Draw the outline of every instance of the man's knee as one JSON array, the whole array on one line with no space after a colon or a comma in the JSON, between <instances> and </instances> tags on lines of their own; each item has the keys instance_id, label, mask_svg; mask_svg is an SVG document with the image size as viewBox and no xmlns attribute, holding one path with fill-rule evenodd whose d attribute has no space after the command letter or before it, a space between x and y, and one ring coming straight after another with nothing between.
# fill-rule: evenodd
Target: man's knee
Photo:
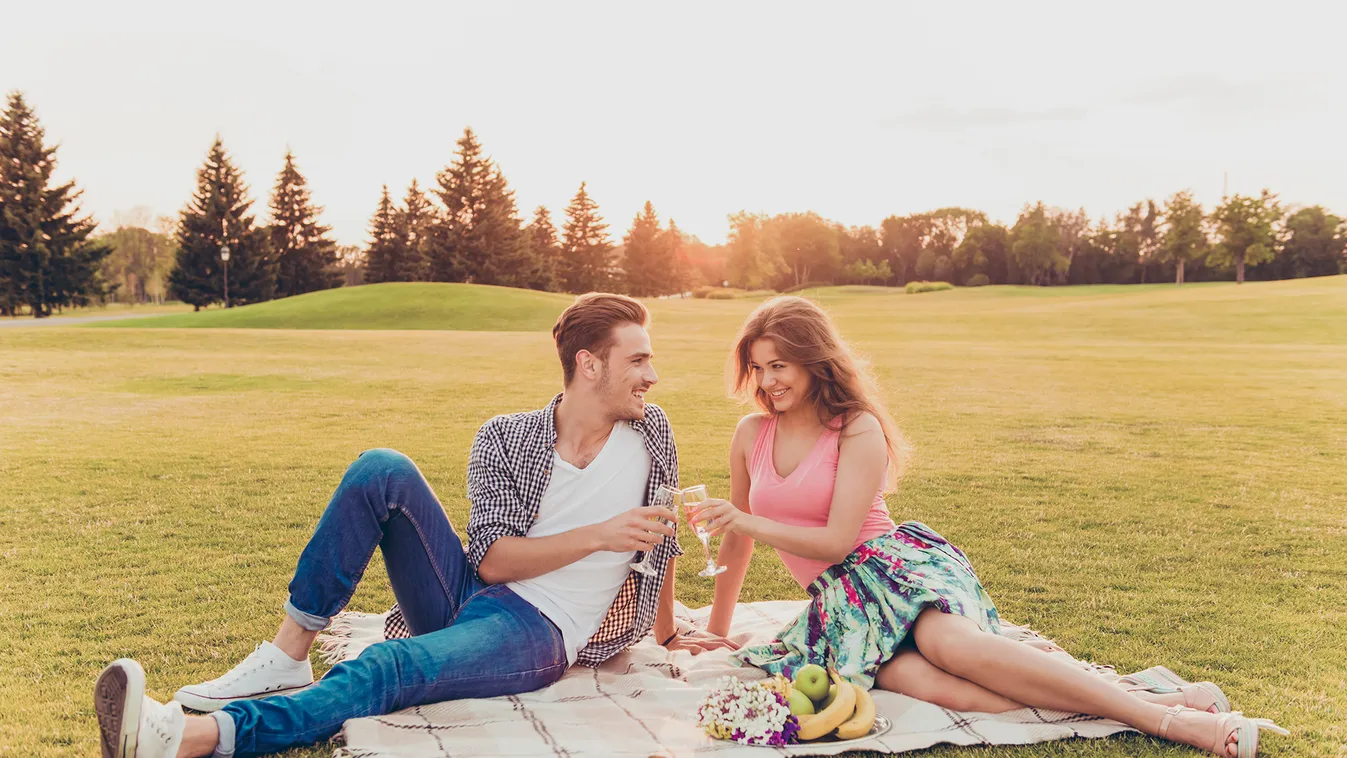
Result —
<instances>
[{"instance_id":1,"label":"man's knee","mask_svg":"<svg viewBox=\"0 0 1347 758\"><path fill-rule=\"evenodd\" d=\"M349 471L357 474L364 478L376 476L395 476L408 475L417 471L415 464L408 456L398 451L387 448L377 448L363 451L351 465Z\"/></svg>"},{"instance_id":2,"label":"man's knee","mask_svg":"<svg viewBox=\"0 0 1347 758\"><path fill-rule=\"evenodd\" d=\"M401 689L402 685L397 646L403 640L387 640L368 646L353 660L347 662L353 670L349 672L356 678L366 680L358 683L378 691L389 692L396 692Z\"/></svg>"}]
</instances>

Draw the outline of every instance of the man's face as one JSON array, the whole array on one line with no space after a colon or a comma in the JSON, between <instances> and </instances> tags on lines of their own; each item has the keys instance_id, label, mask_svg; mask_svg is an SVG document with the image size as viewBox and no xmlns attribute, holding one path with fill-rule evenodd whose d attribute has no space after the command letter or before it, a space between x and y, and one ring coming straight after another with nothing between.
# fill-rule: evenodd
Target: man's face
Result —
<instances>
[{"instance_id":1,"label":"man's face","mask_svg":"<svg viewBox=\"0 0 1347 758\"><path fill-rule=\"evenodd\" d=\"M639 420L645 417L645 392L659 380L652 364L653 352L648 332L640 325L628 323L614 329L615 343L608 353L607 360L601 362L601 370L596 391L607 415L614 420Z\"/></svg>"}]
</instances>

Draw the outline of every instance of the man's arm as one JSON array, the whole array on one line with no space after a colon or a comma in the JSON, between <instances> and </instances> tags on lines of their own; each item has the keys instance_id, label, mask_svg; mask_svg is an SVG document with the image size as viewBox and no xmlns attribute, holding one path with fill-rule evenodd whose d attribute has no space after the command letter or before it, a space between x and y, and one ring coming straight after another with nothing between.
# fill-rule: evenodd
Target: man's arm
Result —
<instances>
[{"instance_id":1,"label":"man's arm","mask_svg":"<svg viewBox=\"0 0 1347 758\"><path fill-rule=\"evenodd\" d=\"M600 551L625 552L651 550L668 536L674 534L674 527L667 523L672 517L667 510L659 507L641 507L630 510L602 523L581 527L547 537L526 537L500 536L493 541L478 566L478 575L485 583L494 584L531 579L561 568Z\"/></svg>"},{"instance_id":2,"label":"man's arm","mask_svg":"<svg viewBox=\"0 0 1347 758\"><path fill-rule=\"evenodd\" d=\"M478 576L489 585L535 578L585 558L598 550L588 527L581 527L555 535L535 538L506 536L498 537L492 544L478 567Z\"/></svg>"},{"instance_id":3,"label":"man's arm","mask_svg":"<svg viewBox=\"0 0 1347 758\"><path fill-rule=\"evenodd\" d=\"M493 584L534 578L575 562L597 551L648 551L674 531L667 510L650 507L632 509L604 522L545 537L526 537L532 519L507 465L507 457L496 428L501 421L499 417L483 425L474 439L469 459L467 489L470 504L467 557L483 581Z\"/></svg>"}]
</instances>

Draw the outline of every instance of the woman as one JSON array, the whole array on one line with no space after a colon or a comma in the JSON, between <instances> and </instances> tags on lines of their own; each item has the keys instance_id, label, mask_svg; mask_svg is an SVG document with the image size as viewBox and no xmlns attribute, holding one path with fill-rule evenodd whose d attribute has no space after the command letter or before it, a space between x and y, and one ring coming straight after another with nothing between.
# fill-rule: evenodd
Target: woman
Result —
<instances>
[{"instance_id":1,"label":"woman","mask_svg":"<svg viewBox=\"0 0 1347 758\"><path fill-rule=\"evenodd\" d=\"M812 599L807 609L771 643L739 650L734 660L788 676L806 662L831 666L855 683L898 692L961 711L1002 712L1027 706L1089 714L1120 721L1150 734L1237 758L1256 754L1259 727L1277 728L1269 723L1229 713L1228 702L1213 684L1193 685L1168 694L1130 693L1034 647L999 637L997 612L963 552L921 522L892 523L883 499L900 459L901 437L873 385L820 307L800 297L778 297L761 305L745 322L731 357L731 384L741 397L752 397L761 411L740 421L731 445L731 500L710 500L693 517L724 537L719 557L729 570L718 578L709 631L726 636L755 541L770 544Z\"/></svg>"}]
</instances>

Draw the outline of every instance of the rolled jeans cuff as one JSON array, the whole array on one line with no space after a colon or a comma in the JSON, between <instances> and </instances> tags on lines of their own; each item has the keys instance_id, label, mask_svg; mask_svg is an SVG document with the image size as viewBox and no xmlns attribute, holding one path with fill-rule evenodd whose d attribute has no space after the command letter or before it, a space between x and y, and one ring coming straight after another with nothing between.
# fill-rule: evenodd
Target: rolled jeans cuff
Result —
<instances>
[{"instance_id":1,"label":"rolled jeans cuff","mask_svg":"<svg viewBox=\"0 0 1347 758\"><path fill-rule=\"evenodd\" d=\"M315 632L324 630L330 622L330 617L319 616L307 613L296 608L290 600L287 600L284 605L284 609L287 615L305 630Z\"/></svg>"},{"instance_id":2,"label":"rolled jeans cuff","mask_svg":"<svg viewBox=\"0 0 1347 758\"><path fill-rule=\"evenodd\" d=\"M217 723L219 734L217 745L210 758L234 758L235 750L236 727L233 717L222 710L209 714Z\"/></svg>"}]
</instances>

